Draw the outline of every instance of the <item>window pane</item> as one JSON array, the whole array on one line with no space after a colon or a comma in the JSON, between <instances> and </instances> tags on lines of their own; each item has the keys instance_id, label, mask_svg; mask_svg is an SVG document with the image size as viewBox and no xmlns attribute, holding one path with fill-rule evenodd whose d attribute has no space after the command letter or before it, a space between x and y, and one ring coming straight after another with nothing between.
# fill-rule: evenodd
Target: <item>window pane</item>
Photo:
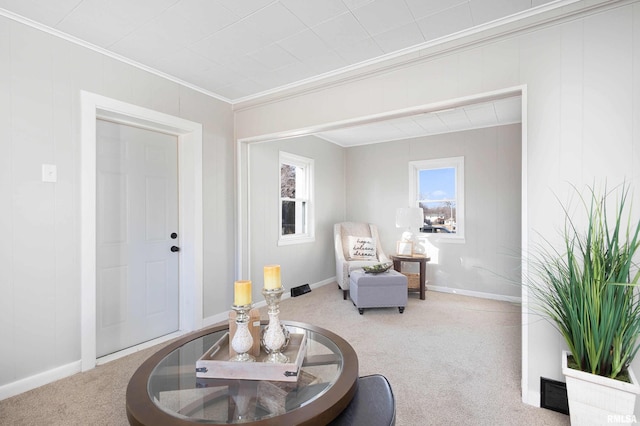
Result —
<instances>
[{"instance_id":1,"label":"window pane","mask_svg":"<svg viewBox=\"0 0 640 426\"><path fill-rule=\"evenodd\" d=\"M302 201L286 201L282 200L282 235L286 235L306 233L306 202Z\"/></svg>"},{"instance_id":2,"label":"window pane","mask_svg":"<svg viewBox=\"0 0 640 426\"><path fill-rule=\"evenodd\" d=\"M455 168L439 168L435 169L427 169L419 170L419 206L424 209L425 225L422 232L441 233L455 233L457 229L456 188L456 172Z\"/></svg>"},{"instance_id":3,"label":"window pane","mask_svg":"<svg viewBox=\"0 0 640 426\"><path fill-rule=\"evenodd\" d=\"M281 198L295 198L296 192L296 167L292 165L286 164L281 164Z\"/></svg>"},{"instance_id":4,"label":"window pane","mask_svg":"<svg viewBox=\"0 0 640 426\"><path fill-rule=\"evenodd\" d=\"M437 169L425 169L419 171L419 194L420 200L429 201L437 201L442 200L455 201L456 197L456 189L455 168L441 168Z\"/></svg>"},{"instance_id":5,"label":"window pane","mask_svg":"<svg viewBox=\"0 0 640 426\"><path fill-rule=\"evenodd\" d=\"M446 202L421 202L419 206L423 208L425 220L425 232L456 232L456 221L457 223L456 207L454 202L444 201ZM441 229L443 227L446 229Z\"/></svg>"},{"instance_id":6,"label":"window pane","mask_svg":"<svg viewBox=\"0 0 640 426\"><path fill-rule=\"evenodd\" d=\"M288 235L295 233L295 201L282 201L282 235Z\"/></svg>"},{"instance_id":7,"label":"window pane","mask_svg":"<svg viewBox=\"0 0 640 426\"><path fill-rule=\"evenodd\" d=\"M281 220L279 224L280 228L279 233L278 245L283 245L303 243L315 240L313 217L313 160L305 157L287 153L281 151L279 155L280 181L280 209L279 216Z\"/></svg>"},{"instance_id":8,"label":"window pane","mask_svg":"<svg viewBox=\"0 0 640 426\"><path fill-rule=\"evenodd\" d=\"M306 201L297 201L296 204L296 234L307 234L306 217L306 208L307 204Z\"/></svg>"}]
</instances>

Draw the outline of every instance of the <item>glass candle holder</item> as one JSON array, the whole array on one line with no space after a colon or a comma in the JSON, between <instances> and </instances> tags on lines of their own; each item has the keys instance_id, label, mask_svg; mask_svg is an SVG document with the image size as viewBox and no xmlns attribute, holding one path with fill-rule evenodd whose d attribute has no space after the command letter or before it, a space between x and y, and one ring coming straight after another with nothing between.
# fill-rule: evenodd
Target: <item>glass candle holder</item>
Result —
<instances>
[{"instance_id":1,"label":"glass candle holder","mask_svg":"<svg viewBox=\"0 0 640 426\"><path fill-rule=\"evenodd\" d=\"M254 362L256 358L248 353L251 349L253 344L253 339L248 327L249 319L248 313L252 307L252 303L245 305L232 305L232 308L237 312L236 319L236 331L231 342L231 346L236 353L236 355L231 358L230 361L243 362Z\"/></svg>"},{"instance_id":2,"label":"glass candle holder","mask_svg":"<svg viewBox=\"0 0 640 426\"><path fill-rule=\"evenodd\" d=\"M285 363L289 362L289 358L285 355L282 352L289 343L289 331L280 323L279 316L279 304L284 291L284 287L273 289L263 289L262 292L265 298L268 308L269 323L263 330L261 343L268 355L263 362L280 363Z\"/></svg>"}]
</instances>

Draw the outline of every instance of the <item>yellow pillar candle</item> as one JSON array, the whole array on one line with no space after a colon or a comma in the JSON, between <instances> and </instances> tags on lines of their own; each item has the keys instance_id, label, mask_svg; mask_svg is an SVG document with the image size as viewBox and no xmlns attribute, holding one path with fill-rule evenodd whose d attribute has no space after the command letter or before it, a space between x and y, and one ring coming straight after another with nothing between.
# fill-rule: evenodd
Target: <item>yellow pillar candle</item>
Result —
<instances>
[{"instance_id":1,"label":"yellow pillar candle","mask_svg":"<svg viewBox=\"0 0 640 426\"><path fill-rule=\"evenodd\" d=\"M281 278L280 265L268 265L264 267L264 289L271 290L278 289L282 287L281 282Z\"/></svg>"},{"instance_id":2,"label":"yellow pillar candle","mask_svg":"<svg viewBox=\"0 0 640 426\"><path fill-rule=\"evenodd\" d=\"M252 303L252 296L251 281L247 280L240 280L234 282L234 305L241 306L248 305Z\"/></svg>"}]
</instances>

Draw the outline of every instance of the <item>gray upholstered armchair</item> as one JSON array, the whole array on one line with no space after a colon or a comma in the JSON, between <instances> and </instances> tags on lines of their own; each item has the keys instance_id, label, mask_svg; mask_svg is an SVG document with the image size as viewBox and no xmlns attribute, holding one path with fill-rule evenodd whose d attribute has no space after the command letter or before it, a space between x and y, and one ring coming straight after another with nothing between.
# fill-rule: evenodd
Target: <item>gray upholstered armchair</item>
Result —
<instances>
[{"instance_id":1,"label":"gray upholstered armchair","mask_svg":"<svg viewBox=\"0 0 640 426\"><path fill-rule=\"evenodd\" d=\"M352 222L342 222L334 225L334 237L336 268L336 278L339 288L343 290L343 297L346 301L347 294L349 287L350 272L355 269L365 266L371 266L382 263L389 263L390 259L385 254L380 242L376 225L366 223Z\"/></svg>"}]
</instances>

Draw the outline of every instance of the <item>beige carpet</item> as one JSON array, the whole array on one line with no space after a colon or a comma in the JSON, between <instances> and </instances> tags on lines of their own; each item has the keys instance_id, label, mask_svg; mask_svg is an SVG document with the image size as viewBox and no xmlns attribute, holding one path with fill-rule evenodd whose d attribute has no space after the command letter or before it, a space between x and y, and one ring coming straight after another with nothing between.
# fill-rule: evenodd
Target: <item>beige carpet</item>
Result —
<instances>
[{"instance_id":1,"label":"beige carpet","mask_svg":"<svg viewBox=\"0 0 640 426\"><path fill-rule=\"evenodd\" d=\"M434 292L427 292L427 300L422 301L412 294L405 312L401 315L396 308L368 309L361 316L349 300L344 301L336 284L329 284L300 297L283 300L280 318L310 323L330 330L342 336L353 346L359 357L360 375L381 373L389 379L396 397L398 425L569 425L569 419L565 415L522 404L520 393L520 307L513 304ZM126 357L0 402L0 425L128 425L125 410L125 394L128 381L137 367L159 347L155 347ZM261 317L268 318L264 308Z\"/></svg>"}]
</instances>

